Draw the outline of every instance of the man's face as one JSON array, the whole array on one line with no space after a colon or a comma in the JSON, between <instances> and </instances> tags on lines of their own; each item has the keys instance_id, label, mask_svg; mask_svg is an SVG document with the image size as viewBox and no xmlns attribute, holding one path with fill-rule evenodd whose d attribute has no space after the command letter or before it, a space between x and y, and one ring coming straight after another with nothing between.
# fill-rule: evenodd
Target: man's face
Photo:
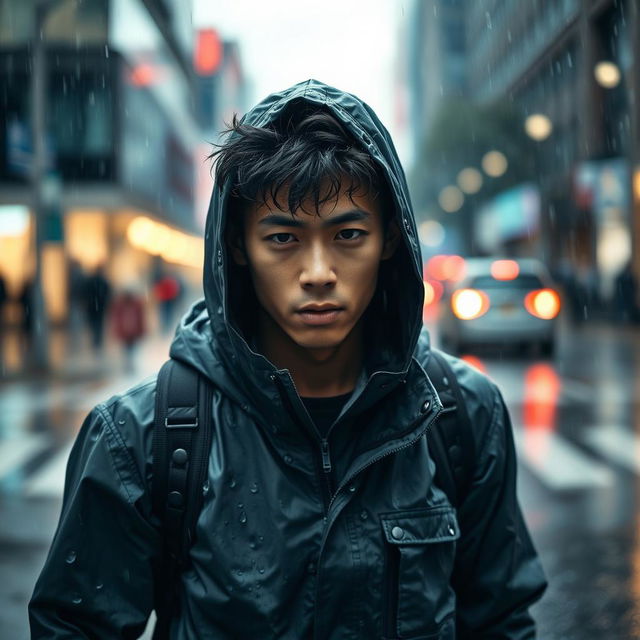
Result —
<instances>
[{"instance_id":1,"label":"man's face","mask_svg":"<svg viewBox=\"0 0 640 640\"><path fill-rule=\"evenodd\" d=\"M375 291L380 261L391 257L399 239L399 232L393 220L384 238L382 215L377 200L366 194L348 196L344 191L338 198L322 205L317 215L311 204L305 206L306 211L298 210L295 217L289 212L282 212L274 206L252 205L244 214L244 249L235 241L232 250L235 261L242 265L248 265L258 300L266 313L293 342L306 349L331 349L341 344L356 325L369 304ZM331 308L326 311L313 310L313 306Z\"/></svg>"}]
</instances>

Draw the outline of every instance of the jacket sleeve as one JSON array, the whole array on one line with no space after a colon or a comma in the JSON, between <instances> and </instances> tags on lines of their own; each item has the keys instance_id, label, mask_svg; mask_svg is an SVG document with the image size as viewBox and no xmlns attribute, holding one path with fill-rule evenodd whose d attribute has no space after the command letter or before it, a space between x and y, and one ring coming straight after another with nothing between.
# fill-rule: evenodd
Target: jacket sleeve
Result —
<instances>
[{"instance_id":1,"label":"jacket sleeve","mask_svg":"<svg viewBox=\"0 0 640 640\"><path fill-rule=\"evenodd\" d=\"M140 637L153 607L153 568L159 556L160 540L158 531L151 521L149 496L141 477L144 470L134 459L135 442L126 444L107 405L98 405L85 420L71 452L67 468L61 516L46 562L37 582L29 606L29 614L32 638L60 640L74 638L111 639Z\"/></svg>"},{"instance_id":2,"label":"jacket sleeve","mask_svg":"<svg viewBox=\"0 0 640 640\"><path fill-rule=\"evenodd\" d=\"M541 597L546 587L546 580L521 512L516 495L516 456L510 417L501 395L495 386L485 378L482 391L468 403L477 409L469 412L474 432L479 435L476 444L476 468L469 491L457 512L461 530L452 582L458 598L457 625L459 639L528 640L535 638L535 624L527 609ZM487 401L487 396L493 399L492 409ZM483 422L489 428L480 428Z\"/></svg>"}]
</instances>

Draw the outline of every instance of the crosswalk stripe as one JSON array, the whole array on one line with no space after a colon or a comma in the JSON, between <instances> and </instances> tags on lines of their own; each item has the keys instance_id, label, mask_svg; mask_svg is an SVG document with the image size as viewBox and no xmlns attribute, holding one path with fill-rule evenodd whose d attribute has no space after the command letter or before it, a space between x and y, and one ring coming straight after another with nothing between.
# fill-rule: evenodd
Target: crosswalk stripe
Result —
<instances>
[{"instance_id":1,"label":"crosswalk stripe","mask_svg":"<svg viewBox=\"0 0 640 640\"><path fill-rule=\"evenodd\" d=\"M591 446L611 462L631 471L640 474L640 437L621 425L611 425L609 426L594 426L585 430L583 435L585 442Z\"/></svg>"},{"instance_id":2,"label":"crosswalk stripe","mask_svg":"<svg viewBox=\"0 0 640 640\"><path fill-rule=\"evenodd\" d=\"M72 441L53 456L53 457L28 479L24 486L24 494L29 497L57 497L62 496L64 488L65 473L68 459L73 443Z\"/></svg>"},{"instance_id":3,"label":"crosswalk stripe","mask_svg":"<svg viewBox=\"0 0 640 640\"><path fill-rule=\"evenodd\" d=\"M48 446L49 440L44 434L29 434L25 436L14 438L9 438L0 442L0 478L4 477L15 470L18 469Z\"/></svg>"},{"instance_id":4,"label":"crosswalk stripe","mask_svg":"<svg viewBox=\"0 0 640 640\"><path fill-rule=\"evenodd\" d=\"M564 438L552 431L543 429L520 429L514 429L514 435L519 456L529 469L550 489L557 490L586 489L596 487L604 487L611 486L614 480L614 473L604 465L584 453Z\"/></svg>"}]
</instances>

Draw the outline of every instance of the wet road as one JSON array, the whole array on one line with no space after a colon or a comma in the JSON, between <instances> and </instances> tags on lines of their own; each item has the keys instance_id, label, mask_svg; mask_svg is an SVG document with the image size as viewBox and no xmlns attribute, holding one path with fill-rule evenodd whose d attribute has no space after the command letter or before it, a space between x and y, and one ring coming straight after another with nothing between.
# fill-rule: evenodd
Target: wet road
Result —
<instances>
[{"instance_id":1,"label":"wet road","mask_svg":"<svg viewBox=\"0 0 640 640\"><path fill-rule=\"evenodd\" d=\"M558 352L553 360L490 352L476 353L473 362L499 383L511 412L520 462L519 491L526 516L550 580L550 589L534 610L539 626L539 637L545 640L568 640L640 638L640 509L638 504L640 469L640 330L604 326L591 326L562 332ZM139 372L127 379L120 376L80 378L53 383L10 382L0 386L0 638L15 640L27 638L26 604L43 561L59 514L66 459L72 439L87 411L95 404L159 367L167 348L151 343L141 355Z\"/></svg>"}]
</instances>

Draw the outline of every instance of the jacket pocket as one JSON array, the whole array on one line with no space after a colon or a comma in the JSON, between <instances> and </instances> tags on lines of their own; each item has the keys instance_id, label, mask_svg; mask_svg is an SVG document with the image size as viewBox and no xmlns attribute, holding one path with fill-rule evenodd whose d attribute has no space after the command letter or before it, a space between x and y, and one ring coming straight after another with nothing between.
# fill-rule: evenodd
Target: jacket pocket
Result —
<instances>
[{"instance_id":1,"label":"jacket pocket","mask_svg":"<svg viewBox=\"0 0 640 640\"><path fill-rule=\"evenodd\" d=\"M455 511L451 506L441 506L422 510L380 514L385 541L385 598L383 613L383 632L385 638L410 639L440 637L439 632L455 612L455 595L450 585L451 573L454 565L456 540L461 537Z\"/></svg>"}]
</instances>

